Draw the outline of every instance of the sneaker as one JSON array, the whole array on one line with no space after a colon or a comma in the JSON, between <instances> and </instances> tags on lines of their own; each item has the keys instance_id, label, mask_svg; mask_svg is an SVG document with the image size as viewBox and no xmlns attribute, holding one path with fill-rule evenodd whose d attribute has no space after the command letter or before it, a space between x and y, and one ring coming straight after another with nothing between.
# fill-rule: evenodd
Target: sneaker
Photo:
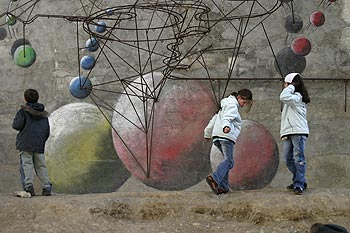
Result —
<instances>
[{"instance_id":1,"label":"sneaker","mask_svg":"<svg viewBox=\"0 0 350 233\"><path fill-rule=\"evenodd\" d=\"M24 189L24 191L28 193L30 193L31 197L35 196L35 192L33 186L30 186Z\"/></svg>"},{"instance_id":2,"label":"sneaker","mask_svg":"<svg viewBox=\"0 0 350 233\"><path fill-rule=\"evenodd\" d=\"M294 190L294 194L298 195L302 195L303 191L303 189L299 187L296 187Z\"/></svg>"},{"instance_id":3,"label":"sneaker","mask_svg":"<svg viewBox=\"0 0 350 233\"><path fill-rule=\"evenodd\" d=\"M219 193L218 189L218 185L211 175L210 175L206 177L206 181L214 193L218 195Z\"/></svg>"},{"instance_id":4,"label":"sneaker","mask_svg":"<svg viewBox=\"0 0 350 233\"><path fill-rule=\"evenodd\" d=\"M293 183L289 185L286 187L287 189L293 191L294 189L294 184ZM307 183L304 183L303 188L303 190L306 190L307 188Z\"/></svg>"},{"instance_id":5,"label":"sneaker","mask_svg":"<svg viewBox=\"0 0 350 233\"><path fill-rule=\"evenodd\" d=\"M42 195L45 196L51 196L52 185L51 183L50 188L44 188L42 191Z\"/></svg>"}]
</instances>

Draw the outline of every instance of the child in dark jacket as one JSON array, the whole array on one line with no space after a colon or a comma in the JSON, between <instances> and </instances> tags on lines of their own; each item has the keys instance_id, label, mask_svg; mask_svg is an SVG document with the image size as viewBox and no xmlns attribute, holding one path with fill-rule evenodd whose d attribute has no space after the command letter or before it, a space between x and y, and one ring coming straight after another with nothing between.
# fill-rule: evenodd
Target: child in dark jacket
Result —
<instances>
[{"instance_id":1,"label":"child in dark jacket","mask_svg":"<svg viewBox=\"0 0 350 233\"><path fill-rule=\"evenodd\" d=\"M19 109L16 114L12 124L13 129L19 131L16 138L16 149L19 150L20 160L20 170L22 186L25 192L30 193L31 196L35 196L34 187L34 178L33 169L34 169L39 179L42 189L42 195L46 196L50 196L51 194L52 185L50 181L44 155L45 144L50 134L50 127L48 119L48 112L45 111L43 104L38 103L39 95L37 91L33 89L27 89L24 93L24 97L26 104Z\"/></svg>"}]
</instances>

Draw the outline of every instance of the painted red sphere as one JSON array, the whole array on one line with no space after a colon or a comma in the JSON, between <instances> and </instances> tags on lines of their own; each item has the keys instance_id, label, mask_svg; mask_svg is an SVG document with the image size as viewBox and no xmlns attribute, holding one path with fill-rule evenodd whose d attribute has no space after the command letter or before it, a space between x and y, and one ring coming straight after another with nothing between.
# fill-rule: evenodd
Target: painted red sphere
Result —
<instances>
[{"instance_id":1,"label":"painted red sphere","mask_svg":"<svg viewBox=\"0 0 350 233\"><path fill-rule=\"evenodd\" d=\"M313 12L310 16L310 21L314 26L318 27L323 25L325 21L325 15L320 11L317 11Z\"/></svg>"},{"instance_id":2,"label":"painted red sphere","mask_svg":"<svg viewBox=\"0 0 350 233\"><path fill-rule=\"evenodd\" d=\"M234 147L234 166L229 173L229 183L231 188L236 190L247 189L256 189L263 188L273 180L277 171L279 162L279 155L277 143L272 135L263 125L251 120L244 120L239 137L238 138ZM211 153L211 157L212 169L215 170L220 161L223 159L221 152L213 145Z\"/></svg>"},{"instance_id":3,"label":"painted red sphere","mask_svg":"<svg viewBox=\"0 0 350 233\"><path fill-rule=\"evenodd\" d=\"M152 82L151 78L155 78L154 85L161 84L162 74L155 73L153 77L149 76L136 80L130 87L132 96L123 95L117 100L116 107L119 111L113 115L112 125L114 129L113 134L114 146L118 155L132 175L148 186L161 190L182 190L190 187L202 181L210 171L210 162L209 155L211 143L206 143L203 137L203 131L216 109L212 93L202 82L190 80L186 81L167 80L162 89L152 90ZM160 91L157 101L150 100L146 103L143 97L150 97L153 90L155 95ZM145 95L139 92L145 90ZM147 89L145 83L149 85Z\"/></svg>"},{"instance_id":4,"label":"painted red sphere","mask_svg":"<svg viewBox=\"0 0 350 233\"><path fill-rule=\"evenodd\" d=\"M311 50L312 47L310 42L307 38L303 37L299 37L295 39L294 39L291 44L291 48L293 52L297 55L305 56L309 54Z\"/></svg>"}]
</instances>

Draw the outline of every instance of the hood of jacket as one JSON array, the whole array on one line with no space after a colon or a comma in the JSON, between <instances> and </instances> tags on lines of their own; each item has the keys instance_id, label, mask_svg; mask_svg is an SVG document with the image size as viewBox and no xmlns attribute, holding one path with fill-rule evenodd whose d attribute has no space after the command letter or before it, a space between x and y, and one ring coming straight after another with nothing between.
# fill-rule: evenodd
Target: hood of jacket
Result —
<instances>
[{"instance_id":1,"label":"hood of jacket","mask_svg":"<svg viewBox=\"0 0 350 233\"><path fill-rule=\"evenodd\" d=\"M48 117L49 115L49 114L45 109L44 105L40 103L26 103L26 105L20 107L34 118L39 118Z\"/></svg>"}]
</instances>

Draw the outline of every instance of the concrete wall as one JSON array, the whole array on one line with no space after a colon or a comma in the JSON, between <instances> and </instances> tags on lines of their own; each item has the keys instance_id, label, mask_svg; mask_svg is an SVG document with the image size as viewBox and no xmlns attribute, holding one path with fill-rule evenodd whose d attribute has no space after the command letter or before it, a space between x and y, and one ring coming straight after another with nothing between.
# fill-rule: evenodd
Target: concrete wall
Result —
<instances>
[{"instance_id":1,"label":"concrete wall","mask_svg":"<svg viewBox=\"0 0 350 233\"><path fill-rule=\"evenodd\" d=\"M307 175L311 186L324 187L348 187L350 183L350 144L348 143L350 126L349 103L349 86L347 82L335 79L348 79L350 72L350 3L345 0L338 0L324 10L320 0L305 1L294 0L294 11L303 18L306 27L311 13L318 9L323 9L326 17L325 24L318 28L312 27L295 35L287 33L284 27L284 20L291 12L290 3L285 3L264 22L273 49L276 54L284 48L288 47L293 39L298 35L306 36L312 42L312 52L305 57L307 64L302 73L311 97L308 112L310 131L306 154L308 161ZM62 18L39 17L25 27L25 36L36 50L37 58L34 64L26 69L15 65L11 53L11 47L16 39L23 37L23 25L19 22L10 27L5 25L1 26L7 32L5 37L0 40L0 111L1 117L0 126L0 192L10 192L20 188L18 166L19 159L14 145L16 133L11 127L12 120L18 108L23 102L23 91L28 88L36 88L40 93L40 101L45 104L48 111L53 112L66 104L80 102L93 103L89 98L81 100L74 98L69 92L69 82L79 73L76 24ZM281 154L282 143L279 138L280 114L281 107L278 97L281 90L280 74L276 71L273 54L261 26L257 28L243 40L241 51L232 77L246 80L229 81L227 93L242 88L250 88L254 95L254 105L249 113L242 113L244 118L254 120L265 126L272 134L276 140ZM34 14L85 15L79 1L48 1L39 1L35 7ZM203 53L212 78L226 78L228 73L228 61L231 57L228 51L214 51ZM210 33L203 43L212 44L217 48L231 47L235 40L231 27L219 24ZM271 184L274 187L283 187L290 183L290 176L282 161L277 173ZM202 78L205 73L199 64L195 63L189 70L175 70L174 72L194 78ZM106 63L101 65L93 76L93 80L107 80L111 73ZM131 177L131 181L119 190L150 190ZM83 45L88 37L83 31L79 23L79 40ZM100 1L99 7L104 9L113 5L113 1ZM116 97L104 92L101 97L108 101L114 101ZM7 11L8 2L0 2L0 13ZM220 14L211 1L206 1L215 14ZM125 49L124 55L132 60L134 53ZM121 75L128 75L129 68L119 69ZM185 38L188 47L195 38ZM220 82L224 87L225 81L214 81L215 85ZM85 50L80 50L80 54L86 54ZM1 17L1 22L5 22L5 17ZM204 79L203 84L210 86ZM117 90L121 87L111 87ZM90 1L86 1L87 7ZM265 80L270 78L276 80Z\"/></svg>"}]
</instances>

